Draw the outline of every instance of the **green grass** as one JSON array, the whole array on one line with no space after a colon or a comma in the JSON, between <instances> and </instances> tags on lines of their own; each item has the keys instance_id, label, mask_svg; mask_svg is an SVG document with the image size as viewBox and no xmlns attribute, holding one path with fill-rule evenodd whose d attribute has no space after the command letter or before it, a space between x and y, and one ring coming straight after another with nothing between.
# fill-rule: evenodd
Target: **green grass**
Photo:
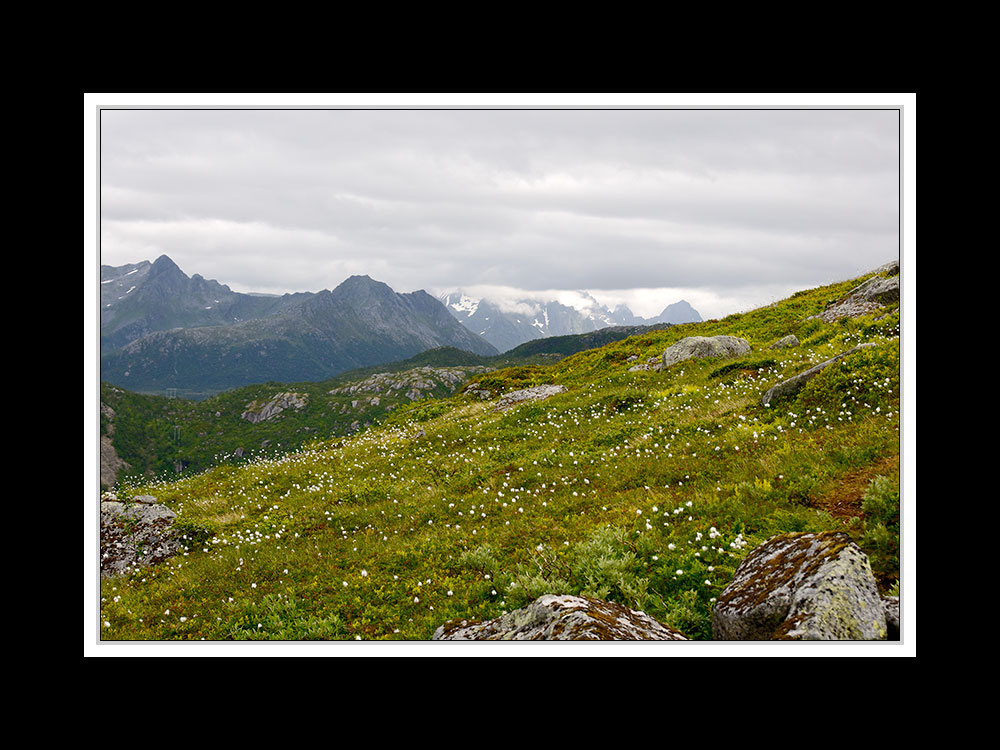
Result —
<instances>
[{"instance_id":1,"label":"green grass","mask_svg":"<svg viewBox=\"0 0 1000 750\"><path fill-rule=\"evenodd\" d=\"M711 607L747 550L779 532L805 530L845 529L874 556L885 588L898 581L898 516L892 513L892 489L898 506L898 475L880 481L866 502L866 520L840 519L822 504L832 488L870 473L900 452L898 309L886 316L829 324L805 319L856 285L853 281L804 292L762 310L648 333L570 356L554 364L493 371L473 380L496 393L543 383L563 384L568 392L498 413L477 397L462 394L398 412L356 436L314 442L296 453L216 468L175 481L130 485L128 492L152 494L176 511L192 541L188 552L153 568L102 581L100 615L104 640L425 640L448 618L488 619L517 608L541 593L582 593L600 596L637 608L697 639L710 638ZM631 354L645 361L684 336L724 334L745 336L754 349L734 367L717 361L685 362L663 371L627 372ZM771 385L865 340L879 344L828 368L794 399L764 409L760 397ZM803 346L767 352L771 342L795 332Z\"/></svg>"}]
</instances>

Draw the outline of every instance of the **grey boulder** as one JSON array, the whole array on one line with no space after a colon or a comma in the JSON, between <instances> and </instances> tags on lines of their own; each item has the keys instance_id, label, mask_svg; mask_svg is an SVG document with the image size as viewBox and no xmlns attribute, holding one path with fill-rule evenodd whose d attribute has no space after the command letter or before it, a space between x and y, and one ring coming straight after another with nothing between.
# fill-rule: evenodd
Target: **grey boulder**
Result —
<instances>
[{"instance_id":1,"label":"grey boulder","mask_svg":"<svg viewBox=\"0 0 1000 750\"><path fill-rule=\"evenodd\" d=\"M487 622L475 622L461 619L449 621L438 627L432 640L472 641L550 641L583 640L606 641L639 640L687 640L681 633L658 622L641 611L632 610L616 603L581 596L548 594L540 597L525 607Z\"/></svg>"},{"instance_id":2,"label":"grey boulder","mask_svg":"<svg viewBox=\"0 0 1000 750\"><path fill-rule=\"evenodd\" d=\"M684 338L665 350L662 359L663 367L669 367L679 362L691 359L712 358L730 358L740 356L749 352L751 348L746 340L735 336L722 335L710 337L695 336Z\"/></svg>"},{"instance_id":3,"label":"grey boulder","mask_svg":"<svg viewBox=\"0 0 1000 750\"><path fill-rule=\"evenodd\" d=\"M525 402L542 400L567 391L566 386L547 384L510 392L501 396L494 410L500 411L508 409Z\"/></svg>"},{"instance_id":4,"label":"grey boulder","mask_svg":"<svg viewBox=\"0 0 1000 750\"><path fill-rule=\"evenodd\" d=\"M109 500L100 504L100 568L102 576L110 576L157 563L180 552L182 548L182 538L172 527L177 514L157 501L153 496L141 496L134 505Z\"/></svg>"},{"instance_id":5,"label":"grey boulder","mask_svg":"<svg viewBox=\"0 0 1000 750\"><path fill-rule=\"evenodd\" d=\"M780 339L770 346L769 349L773 350L796 347L800 345L799 339L793 334L790 334Z\"/></svg>"},{"instance_id":6,"label":"grey boulder","mask_svg":"<svg viewBox=\"0 0 1000 750\"><path fill-rule=\"evenodd\" d=\"M867 557L845 532L800 533L780 534L752 550L738 567L731 582L720 595L713 610L713 639L719 641L793 640L885 640L887 636L886 614Z\"/></svg>"}]
</instances>

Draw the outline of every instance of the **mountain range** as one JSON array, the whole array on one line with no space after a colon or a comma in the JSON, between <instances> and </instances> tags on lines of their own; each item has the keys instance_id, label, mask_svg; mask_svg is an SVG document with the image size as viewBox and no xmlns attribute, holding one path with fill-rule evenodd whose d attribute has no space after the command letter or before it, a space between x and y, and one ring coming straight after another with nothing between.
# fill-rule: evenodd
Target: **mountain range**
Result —
<instances>
[{"instance_id":1,"label":"mountain range","mask_svg":"<svg viewBox=\"0 0 1000 750\"><path fill-rule=\"evenodd\" d=\"M135 391L161 391L172 387L184 392L214 392L243 385L270 381L293 382L321 380L352 369L402 359L436 347L449 346L482 355L494 355L497 349L459 324L434 297L423 291L401 294L367 276L352 276L334 289L273 296L239 293L218 282L184 274L165 254L155 261L117 267L101 266L101 380Z\"/></svg>"},{"instance_id":2,"label":"mountain range","mask_svg":"<svg viewBox=\"0 0 1000 750\"><path fill-rule=\"evenodd\" d=\"M438 298L462 325L483 338L501 352L507 351L525 342L540 338L585 333L608 327L703 322L700 314L684 300L666 306L660 314L652 318L643 318L634 314L627 306L621 305L611 309L600 303L587 292L578 292L579 306L570 306L555 300L540 298L525 298L506 302L495 298L473 296L460 289L441 294Z\"/></svg>"},{"instance_id":3,"label":"mountain range","mask_svg":"<svg viewBox=\"0 0 1000 750\"><path fill-rule=\"evenodd\" d=\"M431 349L448 347L488 357L537 339L587 333L607 328L702 321L697 312L683 301L670 305L656 318L642 319L622 305L611 311L585 292L579 294L586 304L575 308L553 300L525 299L513 305L488 298L474 298L459 291L435 298L423 290L402 294L365 275L351 276L333 290L272 295L241 293L198 274L189 277L165 254L154 261L100 268L100 352L101 380L136 392L161 392L174 388L178 394L195 398L254 383L320 381L357 368L403 360Z\"/></svg>"}]
</instances>

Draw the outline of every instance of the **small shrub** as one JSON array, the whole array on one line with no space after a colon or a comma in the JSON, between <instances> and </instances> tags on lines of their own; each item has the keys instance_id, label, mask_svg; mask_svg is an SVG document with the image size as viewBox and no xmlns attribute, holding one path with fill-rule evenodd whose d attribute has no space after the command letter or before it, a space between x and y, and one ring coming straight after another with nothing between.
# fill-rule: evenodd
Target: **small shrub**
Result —
<instances>
[{"instance_id":1,"label":"small shrub","mask_svg":"<svg viewBox=\"0 0 1000 750\"><path fill-rule=\"evenodd\" d=\"M638 564L634 552L626 548L623 531L616 528L608 527L596 530L587 540L575 546L570 564L572 579L579 589L578 593L600 599L611 599L623 604L632 606L644 596L649 580L637 575Z\"/></svg>"},{"instance_id":2,"label":"small shrub","mask_svg":"<svg viewBox=\"0 0 1000 750\"><path fill-rule=\"evenodd\" d=\"M692 640L712 640L712 624L711 608L706 606L697 592L693 590L684 590L665 602L663 611L658 614L658 619L664 624L677 630Z\"/></svg>"},{"instance_id":3,"label":"small shrub","mask_svg":"<svg viewBox=\"0 0 1000 750\"><path fill-rule=\"evenodd\" d=\"M864 514L864 529L860 537L859 544L869 557L873 572L882 585L887 585L894 580L898 580L899 572L900 496L898 483L885 476L877 476L872 481L862 500L862 510Z\"/></svg>"}]
</instances>

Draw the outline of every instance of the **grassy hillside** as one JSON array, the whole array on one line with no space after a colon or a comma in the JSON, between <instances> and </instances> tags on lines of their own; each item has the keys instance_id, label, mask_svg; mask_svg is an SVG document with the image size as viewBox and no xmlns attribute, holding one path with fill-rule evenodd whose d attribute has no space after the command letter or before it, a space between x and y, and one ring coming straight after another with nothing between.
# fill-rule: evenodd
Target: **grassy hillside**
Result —
<instances>
[{"instance_id":1,"label":"grassy hillside","mask_svg":"<svg viewBox=\"0 0 1000 750\"><path fill-rule=\"evenodd\" d=\"M103 640L206 640L428 639L439 624L451 618L487 619L517 608L543 593L587 593L638 608L693 638L709 639L712 604L746 551L779 531L846 529L870 555L884 591L897 585L899 545L900 356L898 304L877 315L828 323L807 319L854 288L856 280L798 293L784 302L719 320L667 328L566 357L553 365L531 365L483 373L469 385L496 393L549 382L567 386L568 392L501 412L469 392L415 405L352 437L316 441L294 454L213 469L175 482L130 486L122 494L152 494L177 512L190 541L189 552L157 567L102 582L100 612ZM686 335L738 335L750 341L752 352L736 361L692 360L661 371L628 372L633 354L643 363ZM771 385L863 342L877 342L826 369L793 398L764 408L760 397ZM769 345L793 332L802 346L770 351Z\"/></svg>"},{"instance_id":2,"label":"grassy hillside","mask_svg":"<svg viewBox=\"0 0 1000 750\"><path fill-rule=\"evenodd\" d=\"M110 434L117 453L131 467L119 474L118 483L129 484L196 472L221 464L239 464L258 456L277 457L320 437L327 438L352 434L417 401L450 395L472 374L484 368L476 366L424 367L390 371L400 375L387 381L398 388L374 385L365 389L365 377L339 378L313 383L280 384L271 382L234 389L200 402L133 393L106 383L101 383L101 403L112 410L102 412L102 435ZM248 417L282 394L292 394L299 407L289 406L269 418L251 422ZM362 384L359 391L353 391L351 384Z\"/></svg>"},{"instance_id":3,"label":"grassy hillside","mask_svg":"<svg viewBox=\"0 0 1000 750\"><path fill-rule=\"evenodd\" d=\"M451 347L438 347L405 360L361 368L319 382L287 383L270 382L237 388L193 400L190 393L178 389L181 397L136 393L108 383L101 383L102 418L100 435L109 435L118 456L130 466L116 478L127 483L200 471L222 463L240 464L252 456L279 456L316 439L349 435L377 422L396 409L410 405L413 400L449 396L458 384L446 373L471 375L478 369L554 363L568 354L616 341L643 327L620 327L572 336L554 337L531 342L502 355L484 356ZM428 384L411 397L411 388L351 393L344 388L385 373L401 373L428 368L443 371L418 378ZM277 417L252 424L242 417L252 403L264 403L282 393L296 393L304 403L301 409L286 409Z\"/></svg>"}]
</instances>

